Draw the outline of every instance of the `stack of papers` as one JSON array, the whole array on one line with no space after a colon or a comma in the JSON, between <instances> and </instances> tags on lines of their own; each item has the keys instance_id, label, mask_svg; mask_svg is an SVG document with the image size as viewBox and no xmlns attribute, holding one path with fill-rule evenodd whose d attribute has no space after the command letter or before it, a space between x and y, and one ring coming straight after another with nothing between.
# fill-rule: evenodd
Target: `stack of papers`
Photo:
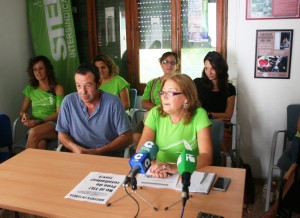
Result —
<instances>
[{"instance_id":1,"label":"stack of papers","mask_svg":"<svg viewBox=\"0 0 300 218\"><path fill-rule=\"evenodd\" d=\"M191 184L189 187L189 192L200 193L208 194L209 192L216 175L215 173L214 173L195 172L191 175ZM176 187L176 190L181 190L182 188L182 184L183 183L179 182ZM207 174L205 178L204 178L205 174ZM203 177L204 179L202 182Z\"/></svg>"},{"instance_id":2,"label":"stack of papers","mask_svg":"<svg viewBox=\"0 0 300 218\"><path fill-rule=\"evenodd\" d=\"M148 172L145 174L139 174L138 178L137 179L137 185L140 186L145 186L157 188L164 188L175 189L177 183L179 178L179 174L170 175L169 177L165 178L158 178L154 177L149 173Z\"/></svg>"}]
</instances>

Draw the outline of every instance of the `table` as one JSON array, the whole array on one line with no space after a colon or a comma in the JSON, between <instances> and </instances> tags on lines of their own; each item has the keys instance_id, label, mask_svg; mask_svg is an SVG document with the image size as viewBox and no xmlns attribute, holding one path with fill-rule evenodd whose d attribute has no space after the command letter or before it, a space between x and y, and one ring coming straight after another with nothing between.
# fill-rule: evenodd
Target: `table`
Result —
<instances>
[{"instance_id":1,"label":"table","mask_svg":"<svg viewBox=\"0 0 300 218\"><path fill-rule=\"evenodd\" d=\"M137 207L131 198L127 197L113 204L109 208L105 205L78 201L64 198L81 180L87 176L89 172L115 173L116 174L127 175L130 169L128 159L89 155L33 149L27 149L0 165L0 208L2 208L47 217L91 218L96 217L108 217L112 218L123 217L134 217L137 211ZM215 172L219 176L231 177L231 183L227 191L223 192L212 190L207 195L203 194L192 194L192 198L186 202L184 217L196 217L199 211L209 212L231 218L238 217L242 217L242 213L245 179L245 169L240 169L208 166L201 171L208 172ZM168 189L157 189L149 187L144 187L137 192L159 209L155 211L139 198L135 198L139 201L140 207L140 212L138 217L180 217L182 207L180 202L165 212L164 208L170 205L175 201L181 199L181 192ZM117 191L110 201L117 199L125 194L125 190L121 186Z\"/></svg>"}]
</instances>

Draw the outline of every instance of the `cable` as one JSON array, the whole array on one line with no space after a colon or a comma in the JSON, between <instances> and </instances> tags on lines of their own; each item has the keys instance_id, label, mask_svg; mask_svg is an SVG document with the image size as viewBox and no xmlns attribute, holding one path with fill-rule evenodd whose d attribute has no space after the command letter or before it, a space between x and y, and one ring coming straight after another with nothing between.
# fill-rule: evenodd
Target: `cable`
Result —
<instances>
[{"instance_id":1,"label":"cable","mask_svg":"<svg viewBox=\"0 0 300 218\"><path fill-rule=\"evenodd\" d=\"M137 206L137 212L135 216L133 217L136 218L138 216L140 209L139 203L138 202L128 191L126 186L124 186L125 188L125 190L129 197L131 198L136 202Z\"/></svg>"},{"instance_id":2,"label":"cable","mask_svg":"<svg viewBox=\"0 0 300 218\"><path fill-rule=\"evenodd\" d=\"M183 206L182 209L181 216L179 217L183 218L185 206Z\"/></svg>"}]
</instances>

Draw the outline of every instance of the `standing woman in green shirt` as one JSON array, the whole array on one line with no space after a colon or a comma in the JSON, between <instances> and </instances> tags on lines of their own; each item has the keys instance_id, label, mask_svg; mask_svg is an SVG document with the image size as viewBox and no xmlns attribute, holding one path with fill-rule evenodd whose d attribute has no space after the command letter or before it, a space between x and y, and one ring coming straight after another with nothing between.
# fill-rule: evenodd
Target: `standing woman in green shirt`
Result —
<instances>
[{"instance_id":1,"label":"standing woman in green shirt","mask_svg":"<svg viewBox=\"0 0 300 218\"><path fill-rule=\"evenodd\" d=\"M129 109L130 106L129 91L130 86L128 82L120 76L118 75L119 69L111 57L108 56L103 54L101 54L95 57L94 63L98 68L100 73L101 83L100 90L110 93L119 97L125 110Z\"/></svg>"},{"instance_id":2,"label":"standing woman in green shirt","mask_svg":"<svg viewBox=\"0 0 300 218\"><path fill-rule=\"evenodd\" d=\"M55 127L61 103L64 96L64 90L63 86L57 83L52 65L48 58L44 56L37 56L29 60L29 65L27 69L27 72L29 76L29 85L27 85L23 91L25 97L20 112L21 120L24 125L30 128L28 136L26 148L46 149L47 141L57 139L57 132L55 131ZM27 113L31 105L31 116Z\"/></svg>"}]
</instances>

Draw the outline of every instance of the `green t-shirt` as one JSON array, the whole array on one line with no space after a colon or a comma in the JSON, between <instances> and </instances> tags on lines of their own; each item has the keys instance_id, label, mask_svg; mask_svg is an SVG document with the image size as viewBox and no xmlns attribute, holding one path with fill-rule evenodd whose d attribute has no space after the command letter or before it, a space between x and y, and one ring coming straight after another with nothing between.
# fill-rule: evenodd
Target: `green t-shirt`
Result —
<instances>
[{"instance_id":1,"label":"green t-shirt","mask_svg":"<svg viewBox=\"0 0 300 218\"><path fill-rule=\"evenodd\" d=\"M56 109L59 108L63 99L63 96L54 95L53 93L47 92L38 88L33 88L32 86L28 85L27 85L23 91L24 95L28 97L31 101L32 110L32 114L33 118L38 119L43 119L55 113L56 113Z\"/></svg>"},{"instance_id":2,"label":"green t-shirt","mask_svg":"<svg viewBox=\"0 0 300 218\"><path fill-rule=\"evenodd\" d=\"M153 90L153 96L154 102L151 103L154 103L156 105L160 105L161 103L160 97L158 93L159 90L160 92L161 86L161 82L159 78L156 78L151 80L147 83L142 96L142 100L150 100L151 102L151 92L154 81L155 80L156 80L156 82L155 86Z\"/></svg>"},{"instance_id":3,"label":"green t-shirt","mask_svg":"<svg viewBox=\"0 0 300 218\"><path fill-rule=\"evenodd\" d=\"M101 85L99 89L107 92L117 96L120 97L120 92L125 88L129 89L130 87L129 83L124 79L120 76L119 75L115 75L108 83L102 84Z\"/></svg>"},{"instance_id":4,"label":"green t-shirt","mask_svg":"<svg viewBox=\"0 0 300 218\"><path fill-rule=\"evenodd\" d=\"M198 108L190 123L184 124L182 119L178 124L173 124L170 119L169 115L163 117L159 116L158 105L150 110L145 121L145 125L154 131L155 131L155 141L159 148L157 155L157 160L162 162L175 163L177 162L178 157L185 147L185 144L189 144L197 156L201 152L198 148L197 133L200 130L212 124L208 117L206 111L202 108Z\"/></svg>"}]
</instances>

